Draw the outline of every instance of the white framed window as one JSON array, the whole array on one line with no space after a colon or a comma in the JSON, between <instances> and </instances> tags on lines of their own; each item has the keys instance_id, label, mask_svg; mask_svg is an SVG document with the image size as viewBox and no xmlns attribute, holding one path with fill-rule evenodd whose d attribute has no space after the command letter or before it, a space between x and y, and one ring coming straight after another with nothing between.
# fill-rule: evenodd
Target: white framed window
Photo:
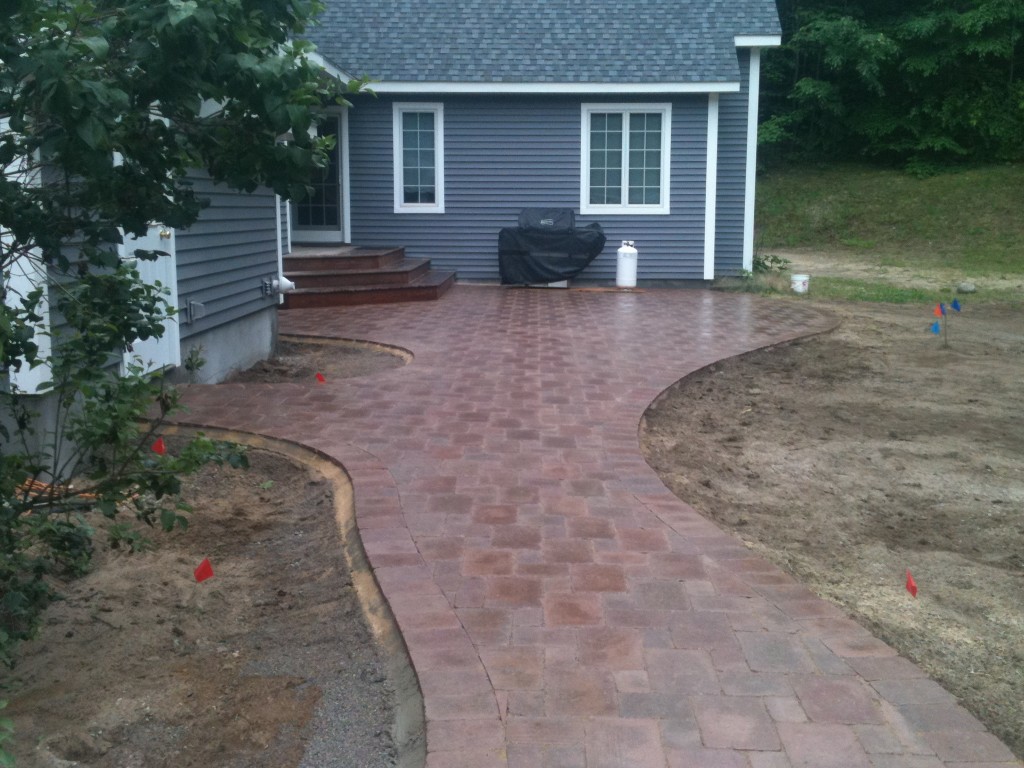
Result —
<instances>
[{"instance_id":1,"label":"white framed window","mask_svg":"<svg viewBox=\"0 0 1024 768\"><path fill-rule=\"evenodd\" d=\"M581 214L668 214L671 147L671 104L583 104L581 134Z\"/></svg>"},{"instance_id":2,"label":"white framed window","mask_svg":"<svg viewBox=\"0 0 1024 768\"><path fill-rule=\"evenodd\" d=\"M444 213L444 177L443 104L410 102L393 104L394 188L394 209L396 213Z\"/></svg>"}]
</instances>

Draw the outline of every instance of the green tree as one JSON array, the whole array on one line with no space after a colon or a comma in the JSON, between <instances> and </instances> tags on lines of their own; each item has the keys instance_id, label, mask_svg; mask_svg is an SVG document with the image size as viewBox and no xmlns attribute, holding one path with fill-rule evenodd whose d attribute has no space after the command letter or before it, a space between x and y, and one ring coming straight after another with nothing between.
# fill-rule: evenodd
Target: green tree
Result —
<instances>
[{"instance_id":1,"label":"green tree","mask_svg":"<svg viewBox=\"0 0 1024 768\"><path fill-rule=\"evenodd\" d=\"M784 0L779 7L784 26L784 46L766 55L765 104L767 115L762 136L767 143L820 156L869 157L898 162L945 162L958 159L982 160L1018 159L1024 156L1024 82L1019 75L1024 64L1024 5L1017 0L910 0L897 4L875 0Z\"/></svg>"},{"instance_id":2,"label":"green tree","mask_svg":"<svg viewBox=\"0 0 1024 768\"><path fill-rule=\"evenodd\" d=\"M204 204L185 179L190 169L205 169L215 181L246 192L266 185L289 199L303 194L313 169L325 165L327 145L314 131L321 109L362 86L357 82L341 87L307 59L308 45L293 41L321 8L309 0L0 0L0 271L0 403L7 415L0 414L0 662L11 664L16 643L32 634L40 611L54 596L51 576L87 566L92 536L89 514L108 516L114 542L131 540L130 527L117 522L123 511L166 529L186 523L179 499L180 477L209 460L243 463L235 449L200 437L173 454L153 449L159 423L178 406L177 394L132 365L123 373L113 364L134 341L160 335L174 308L167 306L159 287L143 285L137 272L117 257L124 235L143 235L152 220L183 228L196 221ZM4 371L47 365L57 414L44 429L34 400L12 386ZM13 277L20 271L42 276L45 284L17 293ZM51 298L52 330L38 328L44 292ZM156 259L157 251L135 251L137 258Z\"/></svg>"}]
</instances>

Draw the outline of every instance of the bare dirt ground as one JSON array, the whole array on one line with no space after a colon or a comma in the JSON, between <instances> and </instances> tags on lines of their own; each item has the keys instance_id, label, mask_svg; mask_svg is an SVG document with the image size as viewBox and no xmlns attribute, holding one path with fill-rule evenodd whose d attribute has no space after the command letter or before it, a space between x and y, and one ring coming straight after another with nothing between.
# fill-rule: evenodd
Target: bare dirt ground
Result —
<instances>
[{"instance_id":1,"label":"bare dirt ground","mask_svg":"<svg viewBox=\"0 0 1024 768\"><path fill-rule=\"evenodd\" d=\"M843 320L836 332L724 361L683 380L651 405L640 430L647 460L678 496L727 528L919 664L1023 757L1024 753L1024 465L1024 318L1019 307L973 305L963 296L964 312L950 317L950 348L929 332L932 305L828 304ZM920 588L916 600L905 589L907 568Z\"/></svg>"},{"instance_id":2,"label":"bare dirt ground","mask_svg":"<svg viewBox=\"0 0 1024 768\"><path fill-rule=\"evenodd\" d=\"M640 435L648 459L675 492L861 621L944 684L1016 751L1024 756L1024 456L1024 319L1018 307L972 305L968 296L963 313L951 318L950 349L929 332L931 306L830 304L844 323L833 333L722 362L681 382L651 406ZM41 638L27 648L15 672L13 705L19 766L384 766L393 765L391 682L353 594L323 478L279 455L254 452L251 471L209 470L191 487L197 510L188 533L157 537L160 549L139 555L100 552L95 573L64 588L69 599L51 608ZM338 377L404 362L370 346L285 345L279 359L242 375L253 381L305 380L317 374ZM351 727L344 751L317 744L317 733ZM215 578L196 585L191 570L209 555ZM903 588L908 567L921 589L915 600ZM328 730L320 719L326 708L336 714Z\"/></svg>"},{"instance_id":3,"label":"bare dirt ground","mask_svg":"<svg viewBox=\"0 0 1024 768\"><path fill-rule=\"evenodd\" d=\"M243 767L380 768L397 764L392 669L364 619L336 521L332 484L316 470L275 452L252 450L249 471L209 466L186 482L185 496L195 509L187 532L149 534L156 547L135 555L104 548L99 534L93 572L60 588L66 599L48 608L39 638L21 649L19 664L3 680L15 729L12 751L20 768L88 766L99 768ZM335 379L404 364L400 357L363 345L288 345L280 359L242 375L250 380L312 379L317 371ZM197 584L192 571L208 556L215 576Z\"/></svg>"},{"instance_id":4,"label":"bare dirt ground","mask_svg":"<svg viewBox=\"0 0 1024 768\"><path fill-rule=\"evenodd\" d=\"M796 274L822 275L921 288L944 291L964 280L982 288L1004 291L1024 291L1024 282L1019 275L994 275L965 278L956 270L933 267L915 269L884 264L881 260L869 261L846 254L840 259L833 253L806 249L795 251L772 249L773 254L788 260L790 272Z\"/></svg>"}]
</instances>

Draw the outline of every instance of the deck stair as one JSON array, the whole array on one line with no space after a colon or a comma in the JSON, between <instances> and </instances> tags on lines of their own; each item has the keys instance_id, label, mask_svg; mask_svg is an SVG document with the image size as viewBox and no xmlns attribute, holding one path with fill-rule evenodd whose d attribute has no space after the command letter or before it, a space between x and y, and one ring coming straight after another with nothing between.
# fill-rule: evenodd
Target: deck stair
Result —
<instances>
[{"instance_id":1,"label":"deck stair","mask_svg":"<svg viewBox=\"0 0 1024 768\"><path fill-rule=\"evenodd\" d=\"M323 246L296 246L284 258L284 275L296 284L296 289L285 294L284 309L436 300L455 282L455 273L432 269L429 260L407 258L403 248L373 248L348 245L327 245Z\"/></svg>"}]
</instances>

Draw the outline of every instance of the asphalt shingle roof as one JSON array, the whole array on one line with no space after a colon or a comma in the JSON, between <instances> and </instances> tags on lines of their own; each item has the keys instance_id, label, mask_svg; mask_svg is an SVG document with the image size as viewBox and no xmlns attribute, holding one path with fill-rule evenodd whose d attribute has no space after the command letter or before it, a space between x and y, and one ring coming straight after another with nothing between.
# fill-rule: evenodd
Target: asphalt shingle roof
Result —
<instances>
[{"instance_id":1,"label":"asphalt shingle roof","mask_svg":"<svg viewBox=\"0 0 1024 768\"><path fill-rule=\"evenodd\" d=\"M738 81L739 75L734 42L735 35L779 35L781 31L774 0L401 0L375 2L364 0L327 0L319 24L304 35L330 63L352 76L368 76L379 82L557 83L690 83Z\"/></svg>"}]
</instances>

